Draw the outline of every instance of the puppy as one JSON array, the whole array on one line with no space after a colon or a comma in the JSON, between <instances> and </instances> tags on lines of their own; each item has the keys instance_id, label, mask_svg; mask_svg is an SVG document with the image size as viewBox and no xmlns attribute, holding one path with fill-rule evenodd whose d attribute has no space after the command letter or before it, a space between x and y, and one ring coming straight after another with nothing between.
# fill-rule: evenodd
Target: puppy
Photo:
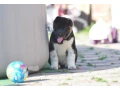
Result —
<instances>
[{"instance_id":1,"label":"puppy","mask_svg":"<svg viewBox=\"0 0 120 90\"><path fill-rule=\"evenodd\" d=\"M76 68L77 55L77 51L75 42L75 38L72 30L73 23L71 19L63 17L57 16L54 21L53 24L53 31L50 38L49 47L50 56L49 59L49 64L51 65L51 69L55 69L58 70L60 68L67 68L73 70L71 69L76 69L77 67Z\"/></svg>"}]
</instances>

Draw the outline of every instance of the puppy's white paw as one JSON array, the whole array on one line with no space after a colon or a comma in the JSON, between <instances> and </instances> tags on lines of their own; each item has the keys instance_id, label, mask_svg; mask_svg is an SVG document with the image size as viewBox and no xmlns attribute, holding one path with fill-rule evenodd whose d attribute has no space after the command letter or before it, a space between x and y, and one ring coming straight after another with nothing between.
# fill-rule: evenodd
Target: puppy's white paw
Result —
<instances>
[{"instance_id":1,"label":"puppy's white paw","mask_svg":"<svg viewBox=\"0 0 120 90\"><path fill-rule=\"evenodd\" d=\"M56 66L51 66L51 69L58 70L58 67Z\"/></svg>"},{"instance_id":2,"label":"puppy's white paw","mask_svg":"<svg viewBox=\"0 0 120 90\"><path fill-rule=\"evenodd\" d=\"M73 66L68 66L69 71L70 70L74 70L77 69L76 65L71 65Z\"/></svg>"}]
</instances>

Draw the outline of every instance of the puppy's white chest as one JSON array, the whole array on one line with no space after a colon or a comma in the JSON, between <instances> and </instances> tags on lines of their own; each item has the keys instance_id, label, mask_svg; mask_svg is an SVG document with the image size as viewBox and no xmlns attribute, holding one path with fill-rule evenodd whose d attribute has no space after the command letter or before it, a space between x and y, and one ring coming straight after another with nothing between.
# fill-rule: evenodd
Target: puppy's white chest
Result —
<instances>
[{"instance_id":1,"label":"puppy's white chest","mask_svg":"<svg viewBox=\"0 0 120 90\"><path fill-rule=\"evenodd\" d=\"M69 41L65 40L64 42L63 40L63 44L54 44L54 47L57 53L59 60L59 62L65 64L66 62L66 51L70 48L72 48L73 39L72 37Z\"/></svg>"},{"instance_id":2,"label":"puppy's white chest","mask_svg":"<svg viewBox=\"0 0 120 90\"><path fill-rule=\"evenodd\" d=\"M54 44L54 47L58 54L64 54L66 51L67 50L70 48L71 48L73 42L73 38L71 38L71 39L67 41L68 40L63 41L63 44Z\"/></svg>"}]
</instances>

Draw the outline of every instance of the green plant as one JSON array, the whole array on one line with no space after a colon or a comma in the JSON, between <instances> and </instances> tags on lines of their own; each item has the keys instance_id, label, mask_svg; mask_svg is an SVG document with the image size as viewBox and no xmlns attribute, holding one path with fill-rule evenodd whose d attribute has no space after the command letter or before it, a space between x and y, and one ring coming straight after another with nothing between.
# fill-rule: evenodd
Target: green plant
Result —
<instances>
[{"instance_id":1,"label":"green plant","mask_svg":"<svg viewBox=\"0 0 120 90\"><path fill-rule=\"evenodd\" d=\"M117 54L115 55L119 55L119 53L117 51L113 53Z\"/></svg>"},{"instance_id":2,"label":"green plant","mask_svg":"<svg viewBox=\"0 0 120 90\"><path fill-rule=\"evenodd\" d=\"M99 82L108 82L108 81L103 79L103 78L96 77L92 77L91 79L96 81Z\"/></svg>"},{"instance_id":3,"label":"green plant","mask_svg":"<svg viewBox=\"0 0 120 90\"><path fill-rule=\"evenodd\" d=\"M72 80L72 79L68 77L67 80Z\"/></svg>"},{"instance_id":4,"label":"green plant","mask_svg":"<svg viewBox=\"0 0 120 90\"><path fill-rule=\"evenodd\" d=\"M69 71L66 69L63 69L60 71L65 73Z\"/></svg>"},{"instance_id":5,"label":"green plant","mask_svg":"<svg viewBox=\"0 0 120 90\"><path fill-rule=\"evenodd\" d=\"M94 47L90 47L87 49L92 50L94 49Z\"/></svg>"},{"instance_id":6,"label":"green plant","mask_svg":"<svg viewBox=\"0 0 120 90\"><path fill-rule=\"evenodd\" d=\"M83 66L80 64L78 64L78 66Z\"/></svg>"},{"instance_id":7,"label":"green plant","mask_svg":"<svg viewBox=\"0 0 120 90\"><path fill-rule=\"evenodd\" d=\"M99 52L94 53L97 55L101 53Z\"/></svg>"},{"instance_id":8,"label":"green plant","mask_svg":"<svg viewBox=\"0 0 120 90\"><path fill-rule=\"evenodd\" d=\"M76 32L75 37L79 37L81 35L88 35L89 31L92 26L93 25L94 25L93 21L88 27L84 28L77 33Z\"/></svg>"},{"instance_id":9,"label":"green plant","mask_svg":"<svg viewBox=\"0 0 120 90\"><path fill-rule=\"evenodd\" d=\"M58 70L54 70L46 69L47 70L44 69L39 71L41 73L48 73L59 72Z\"/></svg>"},{"instance_id":10,"label":"green plant","mask_svg":"<svg viewBox=\"0 0 120 90\"><path fill-rule=\"evenodd\" d=\"M107 56L105 55L101 56L97 59L99 60L103 60L107 58Z\"/></svg>"},{"instance_id":11,"label":"green plant","mask_svg":"<svg viewBox=\"0 0 120 90\"><path fill-rule=\"evenodd\" d=\"M113 80L112 82L119 82L117 80Z\"/></svg>"},{"instance_id":12,"label":"green plant","mask_svg":"<svg viewBox=\"0 0 120 90\"><path fill-rule=\"evenodd\" d=\"M85 57L81 54L77 55L81 58L83 58Z\"/></svg>"},{"instance_id":13,"label":"green plant","mask_svg":"<svg viewBox=\"0 0 120 90\"><path fill-rule=\"evenodd\" d=\"M83 62L87 60L83 59L82 58L81 63L85 63Z\"/></svg>"},{"instance_id":14,"label":"green plant","mask_svg":"<svg viewBox=\"0 0 120 90\"><path fill-rule=\"evenodd\" d=\"M89 63L87 63L87 66L93 66L93 64Z\"/></svg>"},{"instance_id":15,"label":"green plant","mask_svg":"<svg viewBox=\"0 0 120 90\"><path fill-rule=\"evenodd\" d=\"M69 84L65 82L60 84L58 85L67 85Z\"/></svg>"}]
</instances>

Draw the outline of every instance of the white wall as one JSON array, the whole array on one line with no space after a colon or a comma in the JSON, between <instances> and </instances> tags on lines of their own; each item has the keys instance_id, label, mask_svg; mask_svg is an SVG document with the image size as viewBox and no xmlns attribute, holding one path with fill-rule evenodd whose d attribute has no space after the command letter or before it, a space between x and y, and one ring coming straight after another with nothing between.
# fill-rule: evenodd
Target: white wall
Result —
<instances>
[{"instance_id":1,"label":"white wall","mask_svg":"<svg viewBox=\"0 0 120 90\"><path fill-rule=\"evenodd\" d=\"M120 4L112 4L111 7L112 5L111 9L112 21L112 25L116 27L118 29L120 29Z\"/></svg>"}]
</instances>

